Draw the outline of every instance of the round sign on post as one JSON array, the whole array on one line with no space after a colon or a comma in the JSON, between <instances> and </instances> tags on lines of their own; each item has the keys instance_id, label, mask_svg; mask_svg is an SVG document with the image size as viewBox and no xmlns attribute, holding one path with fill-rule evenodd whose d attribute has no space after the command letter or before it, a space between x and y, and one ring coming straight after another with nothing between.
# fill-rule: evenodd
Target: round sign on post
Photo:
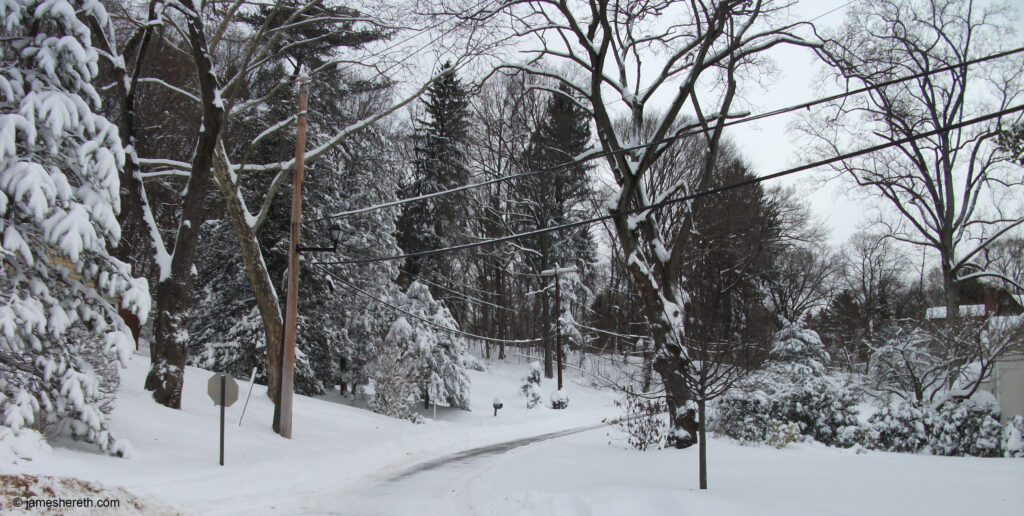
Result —
<instances>
[{"instance_id":1,"label":"round sign on post","mask_svg":"<svg viewBox=\"0 0 1024 516\"><path fill-rule=\"evenodd\" d=\"M220 406L220 465L224 466L224 431L225 407L229 406L238 400L238 386L235 380L231 376L224 373L215 373L208 382L208 393L215 404Z\"/></svg>"}]
</instances>

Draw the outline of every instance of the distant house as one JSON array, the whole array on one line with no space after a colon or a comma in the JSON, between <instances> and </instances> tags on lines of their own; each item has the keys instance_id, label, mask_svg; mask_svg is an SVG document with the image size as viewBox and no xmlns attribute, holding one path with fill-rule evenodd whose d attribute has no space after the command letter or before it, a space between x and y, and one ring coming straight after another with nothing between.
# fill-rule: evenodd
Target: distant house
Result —
<instances>
[{"instance_id":1,"label":"distant house","mask_svg":"<svg viewBox=\"0 0 1024 516\"><path fill-rule=\"evenodd\" d=\"M1024 415L1024 335L1017 350L1005 354L996 361L990 376L983 385L994 395L999 404L1003 424L1017 415ZM959 306L961 317L970 318L989 317L988 324L991 329L1006 329L1021 326L1024 322L1024 296L1010 294L1004 290L997 291L990 289L985 291L985 304ZM926 318L930 320L946 320L946 307L931 307L926 310Z\"/></svg>"}]
</instances>

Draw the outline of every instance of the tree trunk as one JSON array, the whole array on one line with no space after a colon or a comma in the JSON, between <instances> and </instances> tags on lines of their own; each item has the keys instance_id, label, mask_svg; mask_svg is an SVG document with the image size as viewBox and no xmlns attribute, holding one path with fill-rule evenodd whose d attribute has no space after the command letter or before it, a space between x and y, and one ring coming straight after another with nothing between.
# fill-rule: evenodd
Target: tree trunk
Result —
<instances>
[{"instance_id":1,"label":"tree trunk","mask_svg":"<svg viewBox=\"0 0 1024 516\"><path fill-rule=\"evenodd\" d=\"M200 228L205 219L204 199L209 187L209 163L202 167L202 159L197 159L199 166L193 166L182 208L181 219L176 237L170 265L169 277L162 279L156 286L156 305L159 309L154 320L154 341L151 346L151 367L146 379L145 388L153 392L154 399L159 403L172 408L180 408L184 369L187 357L188 332L186 319L194 282L194 259ZM200 136L200 148L218 135L205 133Z\"/></svg>"},{"instance_id":2,"label":"tree trunk","mask_svg":"<svg viewBox=\"0 0 1024 516\"><path fill-rule=\"evenodd\" d=\"M507 306L504 302L504 280L501 271L496 271L498 304L502 306ZM507 339L508 333L508 316L507 311L503 310L500 314L500 320L499 329L502 339ZM503 361L505 358L505 344L502 340L499 344L498 359Z\"/></svg>"},{"instance_id":3,"label":"tree trunk","mask_svg":"<svg viewBox=\"0 0 1024 516\"><path fill-rule=\"evenodd\" d=\"M960 301L958 285L955 278L955 273L952 269L950 262L943 255L942 260L942 272L943 278L944 298L946 309L946 320L950 322L956 321L960 319L959 306Z\"/></svg>"},{"instance_id":4,"label":"tree trunk","mask_svg":"<svg viewBox=\"0 0 1024 516\"><path fill-rule=\"evenodd\" d=\"M213 169L213 175L225 201L229 218L241 249L242 260L259 309L265 333L267 360L266 370L269 398L275 400L278 391L283 332L283 318L278 298L265 263L255 229L247 221L247 211L237 183L232 182L226 152L221 144L217 149Z\"/></svg>"},{"instance_id":5,"label":"tree trunk","mask_svg":"<svg viewBox=\"0 0 1024 516\"><path fill-rule=\"evenodd\" d=\"M154 342L151 348L151 368L146 379L145 388L154 392L153 397L159 403L172 408L180 408L188 335L185 321L194 283L194 258L201 226L205 220L205 197L209 187L211 162L219 140L223 119L223 108L215 101L218 87L207 46L201 17L190 15L187 19L188 37L193 59L195 63L202 101L202 129L198 136L191 164L191 171L184 196L180 221L173 248L167 277L161 277L156 289L157 314L154 323Z\"/></svg>"},{"instance_id":6,"label":"tree trunk","mask_svg":"<svg viewBox=\"0 0 1024 516\"><path fill-rule=\"evenodd\" d=\"M681 449L686 448L696 443L697 439L697 424L695 411L689 405L692 395L685 382L678 376L682 367L677 359L673 360L660 355L654 362L654 368L662 378L666 393L666 403L669 411L670 421L670 431L665 445Z\"/></svg>"}]
</instances>

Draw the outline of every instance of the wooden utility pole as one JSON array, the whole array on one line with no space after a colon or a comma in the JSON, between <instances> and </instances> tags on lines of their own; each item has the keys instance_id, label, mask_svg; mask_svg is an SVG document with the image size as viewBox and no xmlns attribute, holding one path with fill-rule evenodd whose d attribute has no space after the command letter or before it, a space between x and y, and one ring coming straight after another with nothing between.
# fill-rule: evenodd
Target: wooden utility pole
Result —
<instances>
[{"instance_id":1,"label":"wooden utility pole","mask_svg":"<svg viewBox=\"0 0 1024 516\"><path fill-rule=\"evenodd\" d=\"M560 310L560 279L556 272L555 281L555 289L556 297L555 301L556 321L556 350L557 372L557 382L558 390L561 391L563 386L563 376L562 372L563 366L563 354L561 341L560 322L561 311Z\"/></svg>"},{"instance_id":2,"label":"wooden utility pole","mask_svg":"<svg viewBox=\"0 0 1024 516\"><path fill-rule=\"evenodd\" d=\"M275 407L274 428L282 437L292 438L292 418L295 350L297 325L297 302L299 271L299 247L301 232L301 213L302 199L301 195L303 178L306 132L306 122L308 77L301 77L299 81L298 115L296 137L295 165L294 169L292 207L290 227L289 254L283 342L278 398Z\"/></svg>"},{"instance_id":3,"label":"wooden utility pole","mask_svg":"<svg viewBox=\"0 0 1024 516\"><path fill-rule=\"evenodd\" d=\"M560 309L560 275L564 273L573 273L577 271L577 267L559 268L556 263L556 268L546 270L541 272L541 276L549 276L555 278L555 288L556 336L557 385L559 390L562 390L563 384L562 370L563 368L563 354L561 342L560 321L561 312Z\"/></svg>"}]
</instances>

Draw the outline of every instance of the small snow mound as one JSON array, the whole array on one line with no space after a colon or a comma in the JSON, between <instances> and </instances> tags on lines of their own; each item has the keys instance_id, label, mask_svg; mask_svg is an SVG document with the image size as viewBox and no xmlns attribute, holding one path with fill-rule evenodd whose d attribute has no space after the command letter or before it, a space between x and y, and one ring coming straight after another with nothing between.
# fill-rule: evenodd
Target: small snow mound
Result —
<instances>
[{"instance_id":1,"label":"small snow mound","mask_svg":"<svg viewBox=\"0 0 1024 516\"><path fill-rule=\"evenodd\" d=\"M52 450L43 437L39 432L31 429L23 428L15 434L10 428L0 427L0 456L5 456L13 458L32 460L44 453L48 453Z\"/></svg>"},{"instance_id":2,"label":"small snow mound","mask_svg":"<svg viewBox=\"0 0 1024 516\"><path fill-rule=\"evenodd\" d=\"M978 390L969 398L980 406L986 406L998 409L998 401L992 393L984 390Z\"/></svg>"}]
</instances>

